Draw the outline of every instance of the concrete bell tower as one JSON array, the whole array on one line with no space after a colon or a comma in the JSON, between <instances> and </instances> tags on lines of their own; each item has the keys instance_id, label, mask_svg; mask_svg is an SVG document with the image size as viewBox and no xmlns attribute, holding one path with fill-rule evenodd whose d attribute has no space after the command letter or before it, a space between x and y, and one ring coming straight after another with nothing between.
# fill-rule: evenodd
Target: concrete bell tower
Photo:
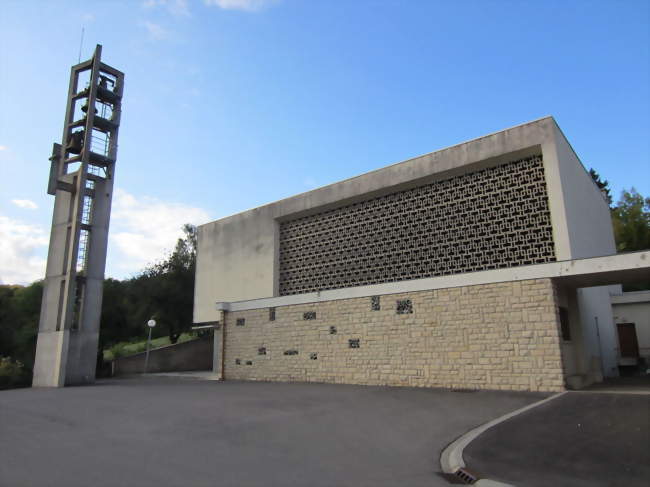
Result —
<instances>
[{"instance_id":1,"label":"concrete bell tower","mask_svg":"<svg viewBox=\"0 0 650 487\"><path fill-rule=\"evenodd\" d=\"M124 73L101 62L101 45L97 45L92 59L73 66L71 72L62 144L53 143L48 193L55 196L52 225L42 303L33 379L33 386L61 387L65 385L93 383L95 376L107 244L124 82Z\"/></svg>"}]
</instances>

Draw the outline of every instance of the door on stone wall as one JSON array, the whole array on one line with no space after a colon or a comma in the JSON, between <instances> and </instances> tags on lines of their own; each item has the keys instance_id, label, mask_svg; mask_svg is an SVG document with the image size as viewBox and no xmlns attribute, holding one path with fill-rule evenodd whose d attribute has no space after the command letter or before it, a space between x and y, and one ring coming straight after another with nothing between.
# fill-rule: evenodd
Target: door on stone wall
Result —
<instances>
[{"instance_id":1,"label":"door on stone wall","mask_svg":"<svg viewBox=\"0 0 650 487\"><path fill-rule=\"evenodd\" d=\"M617 323L620 351L621 358L639 358L639 351L637 337L634 323Z\"/></svg>"}]
</instances>

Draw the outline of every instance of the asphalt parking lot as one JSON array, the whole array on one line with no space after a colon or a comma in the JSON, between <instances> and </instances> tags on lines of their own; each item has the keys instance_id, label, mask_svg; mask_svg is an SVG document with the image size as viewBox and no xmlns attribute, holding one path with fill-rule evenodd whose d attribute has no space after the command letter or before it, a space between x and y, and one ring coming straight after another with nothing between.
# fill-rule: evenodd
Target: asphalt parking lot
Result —
<instances>
[{"instance_id":1,"label":"asphalt parking lot","mask_svg":"<svg viewBox=\"0 0 650 487\"><path fill-rule=\"evenodd\" d=\"M0 392L0 486L11 486L343 486L449 486L438 474L440 453L446 445L470 429L489 420L543 398L545 394L497 392L454 392L442 390L289 383L219 382L172 378L101 380L96 385L58 389L25 389Z\"/></svg>"},{"instance_id":2,"label":"asphalt parking lot","mask_svg":"<svg viewBox=\"0 0 650 487\"><path fill-rule=\"evenodd\" d=\"M650 394L570 392L558 398L527 411L493 427L475 439L464 451L464 459L469 469L480 476L520 486L541 487L556 486L587 487L602 487L650 485Z\"/></svg>"}]
</instances>

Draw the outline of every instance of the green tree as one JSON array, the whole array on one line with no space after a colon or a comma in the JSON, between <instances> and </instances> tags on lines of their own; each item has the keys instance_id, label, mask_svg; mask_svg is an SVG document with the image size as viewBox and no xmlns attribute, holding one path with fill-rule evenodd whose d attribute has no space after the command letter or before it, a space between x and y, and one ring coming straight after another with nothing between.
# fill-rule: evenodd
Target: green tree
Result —
<instances>
[{"instance_id":1,"label":"green tree","mask_svg":"<svg viewBox=\"0 0 650 487\"><path fill-rule=\"evenodd\" d=\"M147 268L136 280L140 284L148 302L140 308L140 315L144 321L143 310L145 315L151 315L161 326L161 330L166 330L171 342L176 343L180 334L191 329L192 321L194 285L194 277L196 265L196 248L197 240L196 227L189 224L183 226L184 237L179 239L173 252L164 260Z\"/></svg>"},{"instance_id":2,"label":"green tree","mask_svg":"<svg viewBox=\"0 0 650 487\"><path fill-rule=\"evenodd\" d=\"M13 359L20 360L30 372L34 364L36 342L40 317L40 313L43 291L43 281L37 281L27 286L22 288L16 293L14 306L19 317L19 325L14 335L14 344L16 351L13 355Z\"/></svg>"},{"instance_id":3,"label":"green tree","mask_svg":"<svg viewBox=\"0 0 650 487\"><path fill-rule=\"evenodd\" d=\"M640 250L650 249L650 198L645 198L633 188L629 190L623 190L617 204L613 204L609 182L601 177L592 167L588 172L595 183L605 194L610 206L612 222L617 250L619 252L626 252Z\"/></svg>"},{"instance_id":4,"label":"green tree","mask_svg":"<svg viewBox=\"0 0 650 487\"><path fill-rule=\"evenodd\" d=\"M0 286L0 357L5 356L4 372L21 370L20 377L9 382L15 385L28 385L31 379L31 374L33 367L43 287L42 281L37 281L27 286Z\"/></svg>"},{"instance_id":5,"label":"green tree","mask_svg":"<svg viewBox=\"0 0 650 487\"><path fill-rule=\"evenodd\" d=\"M611 192L608 181L602 179L598 172L597 172L592 168L588 171L591 177L598 187L605 195L611 208L612 202Z\"/></svg>"},{"instance_id":6,"label":"green tree","mask_svg":"<svg viewBox=\"0 0 650 487\"><path fill-rule=\"evenodd\" d=\"M132 313L129 304L129 281L120 281L112 278L104 279L103 286L103 297L101 314L100 319L100 329L97 359L97 374L99 377L108 375L109 370L105 368L103 357L103 350L116 343L123 341L127 341L139 335L142 332L132 326Z\"/></svg>"},{"instance_id":7,"label":"green tree","mask_svg":"<svg viewBox=\"0 0 650 487\"><path fill-rule=\"evenodd\" d=\"M159 323L155 331L158 336L162 333L168 335L172 343L176 343L180 334L190 329L192 322L194 279L197 237L195 227L188 224L183 227L184 237L179 239L173 251L166 259L145 269L140 275L128 280L105 279L103 293L98 361L98 371L100 375L103 362L101 351L118 342L126 342L146 337L146 322L153 316ZM3 374L14 374L20 368L20 377L7 383L27 385L31 381L43 288L42 280L25 286L0 285L0 357L5 357L3 364Z\"/></svg>"},{"instance_id":8,"label":"green tree","mask_svg":"<svg viewBox=\"0 0 650 487\"><path fill-rule=\"evenodd\" d=\"M159 323L154 330L154 338L167 335L172 343L176 343L180 335L191 328L192 321L194 278L196 255L196 227L186 224L183 228L183 237L178 240L174 249L164 260L148 266L138 275L130 279L122 281L107 278L104 282L104 289L100 331L100 342L98 358L98 374L101 370L103 363L102 351L120 342L139 341L146 338L147 332L146 322L153 317Z\"/></svg>"},{"instance_id":9,"label":"green tree","mask_svg":"<svg viewBox=\"0 0 650 487\"><path fill-rule=\"evenodd\" d=\"M19 286L14 286L2 285L0 288L0 356L10 356L15 352L14 341L14 335L16 331L16 326L18 322L18 316L15 310L14 301L14 297Z\"/></svg>"},{"instance_id":10,"label":"green tree","mask_svg":"<svg viewBox=\"0 0 650 487\"><path fill-rule=\"evenodd\" d=\"M616 205L612 210L612 218L616 243L618 252L627 252L632 251L645 250L650 248L650 198L645 198L633 188L629 191L623 190L620 198Z\"/></svg>"}]
</instances>

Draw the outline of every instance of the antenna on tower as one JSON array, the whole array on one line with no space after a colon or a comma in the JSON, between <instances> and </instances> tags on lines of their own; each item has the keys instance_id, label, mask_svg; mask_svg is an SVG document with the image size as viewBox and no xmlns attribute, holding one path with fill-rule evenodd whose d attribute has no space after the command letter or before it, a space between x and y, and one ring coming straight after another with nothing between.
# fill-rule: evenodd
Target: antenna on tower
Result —
<instances>
[{"instance_id":1,"label":"antenna on tower","mask_svg":"<svg viewBox=\"0 0 650 487\"><path fill-rule=\"evenodd\" d=\"M80 63L81 58L82 48L84 36L84 31L85 29L83 25L81 31L81 36L80 43L78 59L78 63Z\"/></svg>"}]
</instances>

